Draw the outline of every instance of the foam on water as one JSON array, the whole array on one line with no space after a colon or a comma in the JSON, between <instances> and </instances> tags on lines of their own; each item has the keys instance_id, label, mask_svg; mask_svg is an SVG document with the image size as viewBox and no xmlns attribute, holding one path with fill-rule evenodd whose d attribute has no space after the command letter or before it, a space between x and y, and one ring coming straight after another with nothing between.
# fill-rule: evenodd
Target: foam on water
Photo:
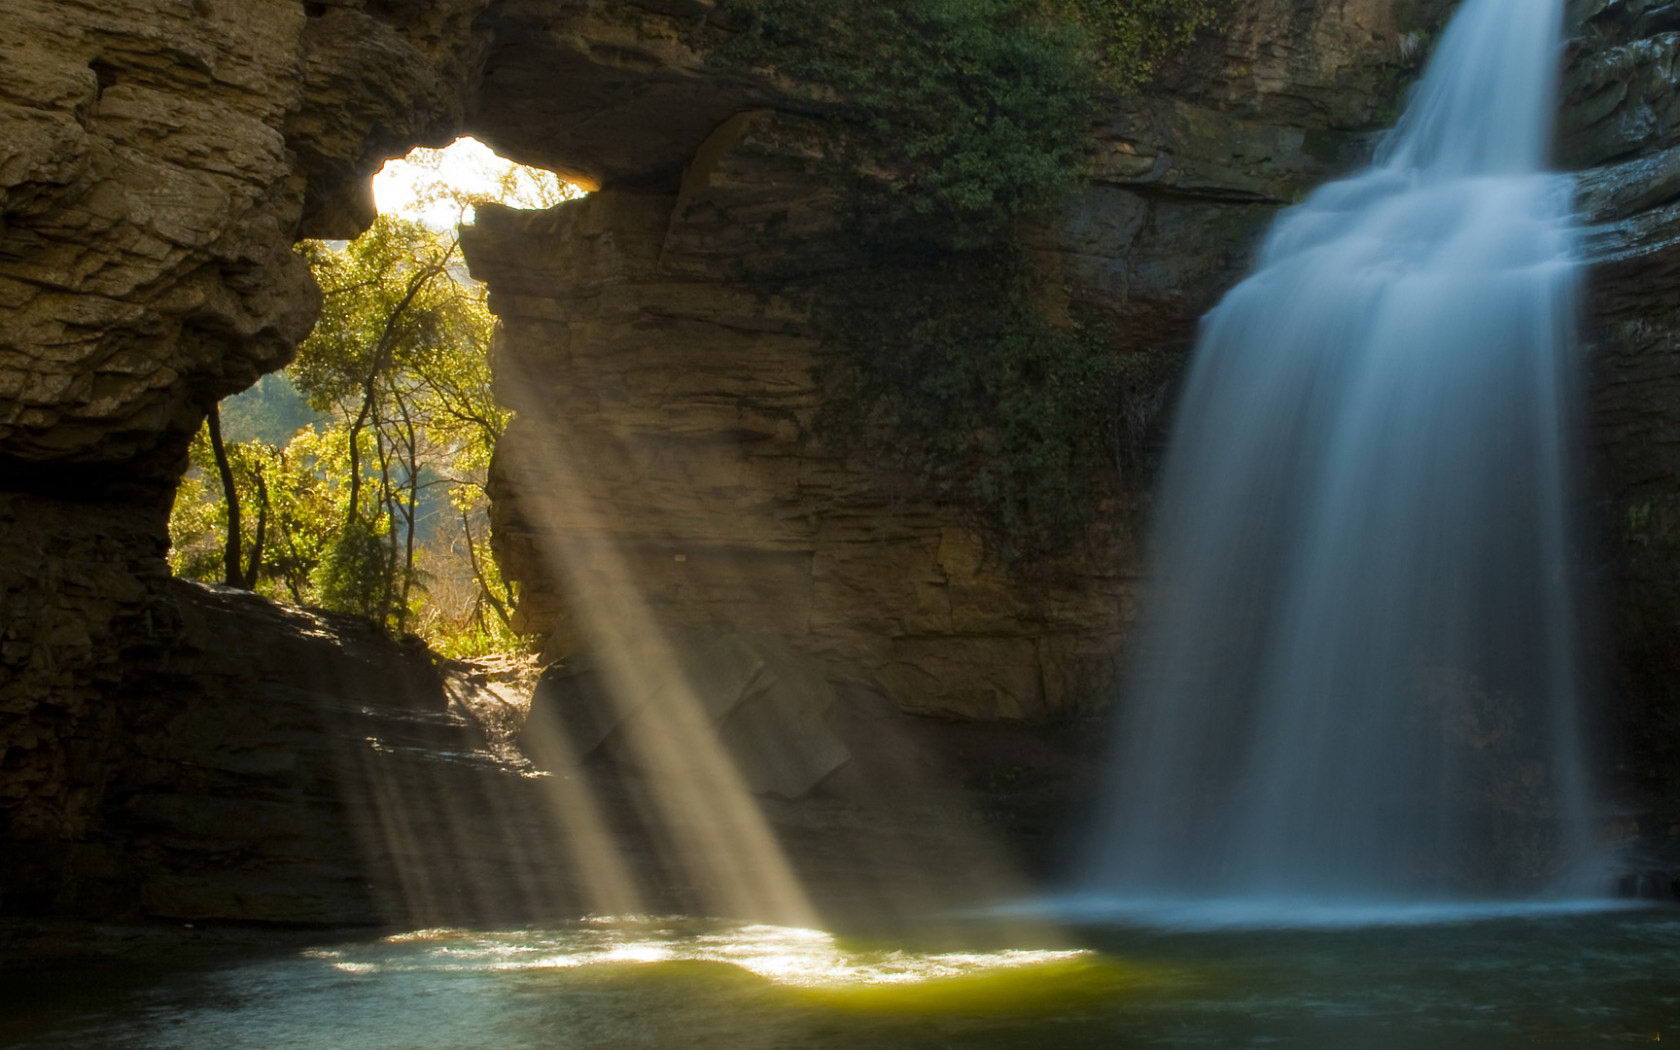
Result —
<instances>
[{"instance_id":1,"label":"foam on water","mask_svg":"<svg viewBox=\"0 0 1680 1050\"><path fill-rule=\"evenodd\" d=\"M1592 897L1561 897L1539 900L1438 900L1403 903L1326 898L1252 895L1232 897L1118 897L1090 894L1048 898L1015 906L1008 913L1041 915L1079 924L1113 924L1183 932L1288 929L1348 930L1375 927L1426 926L1520 919L1543 919L1645 909L1649 904Z\"/></svg>"}]
</instances>

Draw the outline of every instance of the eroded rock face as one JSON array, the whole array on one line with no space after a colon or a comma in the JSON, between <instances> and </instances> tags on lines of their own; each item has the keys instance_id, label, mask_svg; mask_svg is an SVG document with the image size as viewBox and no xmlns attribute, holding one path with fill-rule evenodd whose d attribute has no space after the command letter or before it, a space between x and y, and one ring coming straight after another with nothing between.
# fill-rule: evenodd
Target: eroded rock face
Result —
<instances>
[{"instance_id":1,"label":"eroded rock face","mask_svg":"<svg viewBox=\"0 0 1680 1050\"><path fill-rule=\"evenodd\" d=\"M85 722L62 767L32 778L7 763L7 790L55 787L12 806L15 826L0 857L6 911L323 924L427 921L449 915L490 917L497 897L510 914L523 908L516 889L535 867L559 887L569 878L561 846L531 795L527 768L499 751L473 700L491 688L464 666L438 666L422 645L397 643L368 623L279 606L244 592L166 581L151 596L140 623L128 629L120 667L106 667L97 709L77 713ZM510 848L500 836L530 840ZM60 620L61 634L82 622ZM78 580L60 581L74 595Z\"/></svg>"},{"instance_id":2,"label":"eroded rock face","mask_svg":"<svg viewBox=\"0 0 1680 1050\"><path fill-rule=\"evenodd\" d=\"M550 669L536 690L518 741L520 750L540 767L560 775L594 756L609 756L632 768L646 764L658 745L649 735L663 732L679 742L691 730L715 735L749 793L792 800L804 798L853 758L828 722L838 699L822 664L794 653L779 637L709 633L693 640L642 637L640 646L624 657L649 666L650 672L635 690L614 682L613 667L562 665Z\"/></svg>"},{"instance_id":3,"label":"eroded rock face","mask_svg":"<svg viewBox=\"0 0 1680 1050\"><path fill-rule=\"evenodd\" d=\"M119 742L113 700L137 649L150 645L173 603L163 561L169 499L206 406L283 364L314 321L318 293L292 245L303 232L327 232L325 218L304 224L306 201L322 216L345 211L328 176L354 168L363 183L384 148L405 149L412 137L445 135L458 122L468 85L458 57L475 39L454 4L301 3L296 0L17 0L0 8L0 327L0 768L0 835L10 842L74 840L90 832ZM319 28L324 21L357 23L340 37Z\"/></svg>"},{"instance_id":4,"label":"eroded rock face","mask_svg":"<svg viewBox=\"0 0 1680 1050\"><path fill-rule=\"evenodd\" d=\"M210 765L178 781L161 766L199 761L173 726L241 714L275 682L215 663L162 568L168 495L204 406L282 363L312 320L316 295L289 247L300 236L349 236L369 217L367 178L382 158L471 131L510 156L607 187L587 200L534 216L486 209L469 248L505 322L497 354L503 398L521 412L495 465L497 541L525 591L521 615L562 653L584 645L577 598L633 578L658 616L679 628L779 636L841 684L890 695L901 709L980 719L1039 719L1102 698L1118 667L1138 579L1134 480L1094 482L1104 524L1063 559L1008 565L960 508L927 501L916 481L825 449L817 426L824 350L812 336L799 292L815 275L853 264L813 159L825 127L771 89L709 68L693 41L715 4L697 0L8 0L0 15L0 539L0 838L12 863L5 885L51 896L53 870L112 871L79 884L114 900L142 885L107 837L123 799L182 794L207 798L290 781L286 766ZM1108 313L1123 344L1184 346L1196 316L1234 279L1274 209L1361 156L1394 109L1418 37L1452 6L1449 0L1241 0L1224 32L1166 74L1163 90L1113 103L1094 134L1097 176L1035 247L1075 304ZM1680 679L1680 497L1676 385L1675 16L1658 0L1581 0L1563 152L1588 174L1588 206L1608 224L1594 294L1600 376L1594 408L1613 531L1627 695L1657 698L1628 721L1650 725ZM155 913L298 916L350 886L265 907L212 896L191 871L217 862L191 848L156 861ZM140 806L132 828L163 843L178 816L201 844L229 828L177 798ZM618 565L558 555L610 535ZM259 635L291 630L262 616L219 610ZM197 652L164 674L160 654Z\"/></svg>"},{"instance_id":5,"label":"eroded rock face","mask_svg":"<svg viewBox=\"0 0 1680 1050\"><path fill-rule=\"evenodd\" d=\"M173 597L164 585L167 504L206 406L283 364L314 320L318 294L292 246L300 236L352 236L371 216L369 176L386 157L453 139L471 118L487 138L517 151L521 134L579 158L568 170L608 178L669 169L698 144L713 105L674 106L672 85L693 82L698 59L623 41L628 32L670 42L708 5L646 2L563 4L476 0L14 0L0 11L0 423L0 837L13 842L84 835L104 784L113 688ZM565 67L596 93L576 109L549 105L544 70ZM590 120L614 99L639 99L654 80L666 84L663 103L625 111L638 125Z\"/></svg>"},{"instance_id":6,"label":"eroded rock face","mask_svg":"<svg viewBox=\"0 0 1680 1050\"><path fill-rule=\"evenodd\" d=\"M150 635L158 612L157 596L167 581L159 533L166 509L155 498L151 507L108 496L73 499L14 492L0 494L0 711L0 835L11 852L19 842L76 837L91 825L109 776L108 763L118 735L115 693L129 671L125 661L127 646Z\"/></svg>"},{"instance_id":7,"label":"eroded rock face","mask_svg":"<svg viewBox=\"0 0 1680 1050\"><path fill-rule=\"evenodd\" d=\"M123 461L149 451L161 435L197 426L194 401L237 390L284 361L310 324L314 306L304 269L288 249L298 201L280 123L297 99L295 67L302 10L292 5L265 5L254 19L243 4L109 5L20 0L0 22L7 55L0 105L11 149L0 174L0 204L6 223L0 266L0 452L13 472L22 463Z\"/></svg>"},{"instance_id":8,"label":"eroded rock face","mask_svg":"<svg viewBox=\"0 0 1680 1050\"><path fill-rule=\"evenodd\" d=\"M754 191L720 181L680 201L674 194L609 190L550 213L528 215L487 209L466 243L476 273L488 279L504 328L496 353L503 396L520 411L500 446L493 481L496 532L501 558L523 583L520 611L524 624L546 634L557 656L587 645L588 623L576 623L578 595L592 608L634 589L671 628L781 634L805 651L831 657L836 676L881 687L908 709L986 718L1041 717L1068 703L1065 677L1091 678L1078 662L1104 663L1124 605L1127 565L1068 559L1024 587L955 511L928 503L913 480L884 473L877 463L825 455L811 430L823 393L813 373L822 355L792 300L725 277L700 251L768 267L799 253L801 242L717 217L736 209L772 211L822 191L787 181ZM786 226L822 220L794 215ZM589 553L604 542L611 556Z\"/></svg>"},{"instance_id":9,"label":"eroded rock face","mask_svg":"<svg viewBox=\"0 0 1680 1050\"><path fill-rule=\"evenodd\" d=\"M543 214L487 209L464 235L467 256L503 324L495 359L501 397L519 413L498 451L492 482L496 540L505 570L522 583L520 616L556 656L588 648L591 609L633 588L661 623L685 631L772 632L827 662L836 680L877 689L911 712L977 719L1040 719L1104 703L1117 670L1137 585L1136 479L1091 479L1102 523L1065 555L1012 564L965 507L932 502L915 479L825 445L820 421L827 354L808 324L808 293L827 274L856 265L836 216L834 190L816 162L830 127L770 103L723 123L689 159L680 185L610 189ZM1243 4L1235 33L1189 59L1170 78L1175 90L1114 103L1096 132L1097 177L1034 246L1053 284L1069 286L1069 304L1108 315L1122 347L1185 346L1197 315L1238 275L1265 220L1308 186L1363 153L1366 133L1382 125L1403 77L1406 21L1391 4Z\"/></svg>"},{"instance_id":10,"label":"eroded rock face","mask_svg":"<svg viewBox=\"0 0 1680 1050\"><path fill-rule=\"evenodd\" d=\"M1587 246L1596 263L1590 278L1590 339L1594 377L1591 422L1601 501L1602 578L1610 593L1609 631L1615 647L1604 718L1618 731L1619 786L1671 794L1680 762L1680 738L1666 730L1680 706L1680 379L1680 135L1680 15L1672 5L1642 0L1579 0L1573 13L1580 26L1569 76L1561 143L1564 161L1581 172L1581 203L1588 222Z\"/></svg>"}]
</instances>

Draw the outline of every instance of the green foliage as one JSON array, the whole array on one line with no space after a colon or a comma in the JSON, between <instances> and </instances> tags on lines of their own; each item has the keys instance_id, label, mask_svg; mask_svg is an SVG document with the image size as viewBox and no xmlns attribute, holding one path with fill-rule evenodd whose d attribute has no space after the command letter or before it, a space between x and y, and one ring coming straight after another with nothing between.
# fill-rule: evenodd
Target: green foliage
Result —
<instances>
[{"instance_id":1,"label":"green foliage","mask_svg":"<svg viewBox=\"0 0 1680 1050\"><path fill-rule=\"evenodd\" d=\"M1100 321L1053 323L1030 294L1034 288L1023 256L995 250L934 255L914 270L884 269L849 279L820 302L817 325L842 347L869 346L870 353L848 352L829 380L834 395L822 423L834 442L868 448L919 474L934 492L975 506L1002 542L1001 552L1007 559L1056 550L1093 519L1089 480L1129 457L1128 400L1161 386L1161 367L1152 355L1115 353Z\"/></svg>"},{"instance_id":2,"label":"green foliage","mask_svg":"<svg viewBox=\"0 0 1680 1050\"><path fill-rule=\"evenodd\" d=\"M1158 384L1153 363L1113 352L1101 327L1046 313L1055 304L1027 259L1021 228L1055 211L1081 183L1086 136L1101 90L1136 88L1162 58L1212 21L1216 0L734 0L724 10L736 34L720 51L723 62L774 71L795 84L815 85L812 102L848 120L849 133L837 137L828 168L845 189L849 230L866 255L860 272L831 279L814 297L817 334L840 353L825 430L847 445L866 447L919 471L936 492L976 505L1012 554L1038 553L1062 545L1092 516L1088 482L1124 442L1126 398Z\"/></svg>"},{"instance_id":3,"label":"green foliage","mask_svg":"<svg viewBox=\"0 0 1680 1050\"><path fill-rule=\"evenodd\" d=\"M1154 72L1159 62L1191 42L1198 32L1214 23L1222 0L1051 0L1052 11L1082 28L1086 44L1105 81L1112 87L1129 91L1143 85Z\"/></svg>"},{"instance_id":4,"label":"green foliage","mask_svg":"<svg viewBox=\"0 0 1680 1050\"><path fill-rule=\"evenodd\" d=\"M341 413L366 395L368 383L380 383L389 376L417 370L433 376L461 368L484 370L492 319L480 291L465 281L456 241L409 220L381 217L360 237L338 249L318 241L299 245L325 292L322 314L286 373L316 411Z\"/></svg>"},{"instance_id":5,"label":"green foliage","mask_svg":"<svg viewBox=\"0 0 1680 1050\"><path fill-rule=\"evenodd\" d=\"M738 0L730 6L742 29L722 51L724 61L771 68L796 81L820 85L846 101L854 133L836 170L852 178L857 219L871 236L891 240L907 237L966 249L997 241L1018 218L1047 208L1076 186L1085 130L1094 106L1094 72L1082 56L1082 37L1073 25L1041 17L1022 0Z\"/></svg>"},{"instance_id":6,"label":"green foliage","mask_svg":"<svg viewBox=\"0 0 1680 1050\"><path fill-rule=\"evenodd\" d=\"M527 643L513 632L507 614L511 591L496 562L485 529L475 533L471 523L483 516L482 491L462 488L455 491L456 517L444 520L422 553L421 569L425 584L423 604L415 610L414 628L441 656L464 659L523 650Z\"/></svg>"},{"instance_id":7,"label":"green foliage","mask_svg":"<svg viewBox=\"0 0 1680 1050\"><path fill-rule=\"evenodd\" d=\"M211 462L207 432L201 429L194 439L190 452L190 469L177 488L169 524L171 543L169 558L171 570L178 576L203 582L219 582L222 575L222 546L227 526L227 513Z\"/></svg>"},{"instance_id":8,"label":"green foliage","mask_svg":"<svg viewBox=\"0 0 1680 1050\"><path fill-rule=\"evenodd\" d=\"M1102 88L1133 89L1149 78L1157 63L1213 22L1219 0L725 0L724 16L737 30L718 53L723 63L772 70L793 83L810 85L853 124L856 133L844 158L863 198L857 215L878 236L911 235L964 250L1007 237L1015 221L1052 206L1078 185L1086 134Z\"/></svg>"},{"instance_id":9,"label":"green foliage","mask_svg":"<svg viewBox=\"0 0 1680 1050\"><path fill-rule=\"evenodd\" d=\"M503 651L520 647L505 617L511 598L482 540L489 535L483 483L493 445L508 420L490 392L488 349L493 323L481 288L464 278L455 241L416 223L382 217L360 238L339 248L317 242L300 245L325 293L321 319L282 378L227 418L259 437L226 445L241 509L241 548L257 561L256 588L277 598L368 617L399 630L418 629L436 646L463 653L488 644ZM201 434L192 449L192 469L180 488L171 521L173 566L178 574L207 581L223 579L222 549L230 517L208 440ZM305 398L308 424L276 441L274 422ZM431 595L433 581L448 580L447 594Z\"/></svg>"},{"instance_id":10,"label":"green foliage","mask_svg":"<svg viewBox=\"0 0 1680 1050\"><path fill-rule=\"evenodd\" d=\"M199 431L189 449L189 471L177 491L174 514L170 518L172 545L170 560L175 574L208 582L220 582L224 574L223 552L229 517L206 428ZM262 440L228 441L226 452L236 485L250 496L240 523L242 552L255 548L259 523L266 536L276 509L273 500L263 498L271 480L283 486L284 463L277 450Z\"/></svg>"},{"instance_id":11,"label":"green foliage","mask_svg":"<svg viewBox=\"0 0 1680 1050\"><path fill-rule=\"evenodd\" d=\"M323 556L312 574L315 603L324 608L351 613L374 619L384 619L393 585L388 572L386 536L390 535L389 521L371 522L358 515L335 532L324 546Z\"/></svg>"}]
</instances>

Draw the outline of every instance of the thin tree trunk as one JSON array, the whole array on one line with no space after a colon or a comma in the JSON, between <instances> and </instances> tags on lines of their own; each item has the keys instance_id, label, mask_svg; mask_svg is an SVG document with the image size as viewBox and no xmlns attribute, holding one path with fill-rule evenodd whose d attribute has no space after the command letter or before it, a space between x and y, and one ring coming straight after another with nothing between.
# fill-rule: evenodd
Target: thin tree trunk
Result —
<instances>
[{"instance_id":1,"label":"thin tree trunk","mask_svg":"<svg viewBox=\"0 0 1680 1050\"><path fill-rule=\"evenodd\" d=\"M462 509L461 513L468 554L471 567L483 598L487 600L501 621L511 632L513 629L509 613L505 605L493 591L483 571L477 555L467 510Z\"/></svg>"},{"instance_id":2,"label":"thin tree trunk","mask_svg":"<svg viewBox=\"0 0 1680 1050\"><path fill-rule=\"evenodd\" d=\"M418 440L410 409L405 399L393 389L393 395L402 414L407 453L408 488L406 512L406 529L403 574L399 618L399 628L405 625L414 575L416 524L419 482L418 469Z\"/></svg>"},{"instance_id":3,"label":"thin tree trunk","mask_svg":"<svg viewBox=\"0 0 1680 1050\"><path fill-rule=\"evenodd\" d=\"M269 514L269 496L263 471L259 466L254 474L259 502L253 547L251 551L244 579L244 588L254 591L259 579L266 538L266 530Z\"/></svg>"},{"instance_id":4,"label":"thin tree trunk","mask_svg":"<svg viewBox=\"0 0 1680 1050\"><path fill-rule=\"evenodd\" d=\"M397 540L397 516L399 507L391 477L391 454L385 439L384 419L376 412L373 419L373 430L379 464L380 478L379 502L388 523L385 564L380 587L380 602L376 617L383 625L388 621L395 598L395 579L398 553Z\"/></svg>"},{"instance_id":5,"label":"thin tree trunk","mask_svg":"<svg viewBox=\"0 0 1680 1050\"><path fill-rule=\"evenodd\" d=\"M361 484L361 471L359 447L359 436L372 410L374 398L373 383L371 379L365 384L361 407L349 431L349 491L345 522L346 531L354 525L358 516L358 507Z\"/></svg>"},{"instance_id":6,"label":"thin tree trunk","mask_svg":"<svg viewBox=\"0 0 1680 1050\"><path fill-rule=\"evenodd\" d=\"M241 526L239 498L230 462L226 450L221 429L218 405L212 403L207 416L207 423L213 454L220 477L227 508L227 533L224 549L224 579L229 587L243 588L243 575L241 569Z\"/></svg>"},{"instance_id":7,"label":"thin tree trunk","mask_svg":"<svg viewBox=\"0 0 1680 1050\"><path fill-rule=\"evenodd\" d=\"M291 560L291 565L283 576L286 587L294 603L300 606L306 604L302 593L294 576L296 570L304 564L297 550L295 538L290 530L282 524L280 532L285 541Z\"/></svg>"},{"instance_id":8,"label":"thin tree trunk","mask_svg":"<svg viewBox=\"0 0 1680 1050\"><path fill-rule=\"evenodd\" d=\"M404 295L386 318L368 374L363 382L364 390L363 404L350 430L351 498L346 520L347 525L354 524L360 487L358 436L373 409L376 381L390 360L399 322L423 287L431 280L447 271L448 261L456 249L453 244L449 251L439 260L412 276Z\"/></svg>"}]
</instances>

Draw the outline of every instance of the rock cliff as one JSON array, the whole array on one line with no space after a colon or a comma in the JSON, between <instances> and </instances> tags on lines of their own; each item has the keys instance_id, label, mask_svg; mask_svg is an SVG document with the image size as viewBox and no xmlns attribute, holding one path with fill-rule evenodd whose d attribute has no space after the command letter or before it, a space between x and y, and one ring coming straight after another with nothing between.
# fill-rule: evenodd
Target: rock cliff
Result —
<instances>
[{"instance_id":1,"label":"rock cliff","mask_svg":"<svg viewBox=\"0 0 1680 1050\"><path fill-rule=\"evenodd\" d=\"M210 801L273 788L279 808L314 805L287 793L285 765L187 754L294 670L229 668L212 650L248 641L201 620L224 616L268 637L298 629L226 598L187 598L164 572L165 518L186 442L209 404L283 363L314 318L316 293L290 246L302 236L351 236L371 214L367 178L384 158L470 132L516 158L602 188L587 199L538 215L485 208L468 248L505 324L495 353L503 398L520 412L494 467L497 544L523 589L522 618L560 654L580 647L579 595L607 601L631 579L671 628L779 637L821 664L844 689L887 694L903 710L979 719L1040 719L1102 699L1119 666L1137 580L1139 477L1092 479L1103 522L1067 555L1025 565L1001 559L965 508L928 499L916 481L826 446L818 423L826 349L815 339L802 293L816 277L856 264L814 161L825 115L771 82L718 69L696 43L717 5L696 0L9 0L0 14L0 642L0 906L87 906L138 894L156 914L294 918L334 896L359 909L350 866L321 876L339 888L286 904L195 881L225 835L258 872L285 844L240 839L225 809L156 800L180 792ZM1094 177L1033 245L1060 307L1095 309L1111 321L1115 348L1185 346L1197 315L1235 277L1269 214L1364 152L1450 0L1234 0L1229 19L1139 96L1110 100L1092 134ZM1680 23L1659 0L1579 0L1562 149L1595 219L1593 424L1608 526L1601 575L1615 583L1619 720L1646 730L1672 717L1680 673L1680 402L1677 383L1676 55ZM251 725L309 735L283 705ZM556 564L555 551L589 549L609 538L612 557ZM1145 431L1165 392L1133 407ZM1657 735L1671 767L1680 732ZM295 736L293 754L326 754ZM176 735L177 719L212 728ZM419 733L433 747L455 730Z\"/></svg>"},{"instance_id":2,"label":"rock cliff","mask_svg":"<svg viewBox=\"0 0 1680 1050\"><path fill-rule=\"evenodd\" d=\"M278 606L245 592L173 582L160 591L144 639L124 651L122 680L109 683L101 729L111 746L92 752L85 736L75 743L75 790L88 810L76 837L20 836L8 842L0 867L6 912L146 916L186 921L225 919L312 925L431 922L563 910L520 893L521 885L551 886L559 894L571 880L562 839L545 822L529 766L507 750L497 717L500 687L469 665L437 665L421 644L395 642L369 623Z\"/></svg>"},{"instance_id":3,"label":"rock cliff","mask_svg":"<svg viewBox=\"0 0 1680 1050\"><path fill-rule=\"evenodd\" d=\"M827 661L836 678L879 690L910 712L965 718L1040 719L1101 706L1115 677L1137 586L1139 479L1089 478L1089 500L1102 502L1101 523L1063 555L1012 563L969 506L932 500L922 484L868 456L837 451L822 431L833 354L812 329L809 302L824 279L854 266L832 180L817 159L830 128L801 107L772 99L719 125L686 161L680 181L612 187L542 214L487 208L464 234L467 257L503 324L495 358L502 397L518 414L498 452L492 483L496 540L505 571L522 584L520 617L559 656L587 645L575 613L635 587L670 628L777 634ZM1432 11L1398 12L1393 4L1241 4L1229 32L1186 58L1147 96L1111 101L1092 133L1094 176L1062 216L1034 237L1038 265L1066 295L1057 308L1096 312L1112 327L1114 350L1185 347L1197 316L1236 278L1265 219L1316 181L1356 160L1393 111L1412 37ZM1149 389L1130 409L1147 428L1165 394ZM581 555L605 543L617 548L610 560ZM558 152L525 155L560 168Z\"/></svg>"},{"instance_id":4,"label":"rock cliff","mask_svg":"<svg viewBox=\"0 0 1680 1050\"><path fill-rule=\"evenodd\" d=\"M314 320L318 295L292 244L303 234L343 232L344 188L328 176L354 168L362 182L384 147L448 135L460 118L465 76L452 64L475 39L466 22L446 31L447 4L423 4L398 17L378 5L226 0L105 2L21 0L0 9L0 125L6 146L0 169L0 760L0 837L15 842L75 842L94 832L103 796L124 746L118 704L134 651L155 643L175 604L163 564L168 506L189 439L210 403L284 363ZM434 97L445 83L452 105Z\"/></svg>"},{"instance_id":5,"label":"rock cliff","mask_svg":"<svg viewBox=\"0 0 1680 1050\"><path fill-rule=\"evenodd\" d=\"M1680 443L1680 214L1680 14L1670 5L1638 0L1579 0L1573 13L1581 28L1573 48L1561 138L1563 162L1581 172L1581 205L1588 223L1585 242L1595 262L1590 281L1589 347L1594 375L1590 422L1600 503L1600 578L1606 590L1609 679L1601 716L1614 728L1617 788L1632 794L1673 798L1680 761L1680 737L1672 729L1680 701Z\"/></svg>"}]
</instances>

